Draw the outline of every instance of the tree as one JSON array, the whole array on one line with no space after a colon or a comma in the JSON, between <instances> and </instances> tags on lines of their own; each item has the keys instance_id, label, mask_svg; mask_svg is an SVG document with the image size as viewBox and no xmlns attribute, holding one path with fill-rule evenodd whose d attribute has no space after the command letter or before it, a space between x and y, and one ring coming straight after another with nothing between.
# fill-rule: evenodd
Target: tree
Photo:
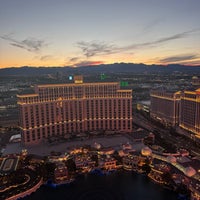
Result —
<instances>
[{"instance_id":1,"label":"tree","mask_svg":"<svg viewBox=\"0 0 200 200\"><path fill-rule=\"evenodd\" d=\"M45 174L44 172L44 177L46 177L48 179L54 177L54 171L56 167L55 163L48 162L44 164L44 170Z\"/></svg>"},{"instance_id":2,"label":"tree","mask_svg":"<svg viewBox=\"0 0 200 200\"><path fill-rule=\"evenodd\" d=\"M69 159L66 161L66 165L67 167L69 172L75 172L76 170L76 165L73 159Z\"/></svg>"},{"instance_id":3,"label":"tree","mask_svg":"<svg viewBox=\"0 0 200 200\"><path fill-rule=\"evenodd\" d=\"M151 168L148 164L144 164L142 167L142 172L143 170L145 174L148 175L150 173L151 169Z\"/></svg>"},{"instance_id":4,"label":"tree","mask_svg":"<svg viewBox=\"0 0 200 200\"><path fill-rule=\"evenodd\" d=\"M97 168L98 164L98 156L99 155L95 154L91 156L91 158L94 162L95 160L95 165Z\"/></svg>"},{"instance_id":5,"label":"tree","mask_svg":"<svg viewBox=\"0 0 200 200\"><path fill-rule=\"evenodd\" d=\"M172 182L172 177L170 173L168 172L164 172L166 173L163 173L162 177L164 181L168 184L171 184Z\"/></svg>"},{"instance_id":6,"label":"tree","mask_svg":"<svg viewBox=\"0 0 200 200\"><path fill-rule=\"evenodd\" d=\"M113 156L117 161L117 164L121 164L122 163L122 159L119 155L118 151L114 151Z\"/></svg>"}]
</instances>

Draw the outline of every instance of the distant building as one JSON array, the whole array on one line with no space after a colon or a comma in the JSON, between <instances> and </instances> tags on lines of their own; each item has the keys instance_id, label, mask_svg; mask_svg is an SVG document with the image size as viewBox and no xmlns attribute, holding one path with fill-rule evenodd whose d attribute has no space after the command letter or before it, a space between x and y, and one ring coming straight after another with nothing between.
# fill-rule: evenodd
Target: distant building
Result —
<instances>
[{"instance_id":1,"label":"distant building","mask_svg":"<svg viewBox=\"0 0 200 200\"><path fill-rule=\"evenodd\" d=\"M22 137L22 144L27 145L38 144L47 138L54 136L63 136L80 133L87 131L100 131L104 130L128 132L132 132L132 90L124 89L120 89L120 83L116 82L84 83L82 77L79 76L74 78L75 83L65 84L59 84L39 85L35 86L35 93L33 94L18 95L18 102L20 113L20 125Z\"/></svg>"},{"instance_id":2,"label":"distant building","mask_svg":"<svg viewBox=\"0 0 200 200\"><path fill-rule=\"evenodd\" d=\"M200 139L200 88L194 91L174 92L170 92L163 90L152 90L150 95L151 97L151 109L150 116L154 119L166 125L173 126L179 125L182 128L195 134L196 137Z\"/></svg>"},{"instance_id":3,"label":"distant building","mask_svg":"<svg viewBox=\"0 0 200 200\"><path fill-rule=\"evenodd\" d=\"M195 91L184 91L182 97L181 97L180 116L180 127L184 129L193 132L199 139L200 137L200 88Z\"/></svg>"},{"instance_id":4,"label":"distant building","mask_svg":"<svg viewBox=\"0 0 200 200\"><path fill-rule=\"evenodd\" d=\"M149 101L141 101L137 103L137 110L141 110L141 111L149 113L150 109L150 106L151 102Z\"/></svg>"},{"instance_id":5,"label":"distant building","mask_svg":"<svg viewBox=\"0 0 200 200\"><path fill-rule=\"evenodd\" d=\"M150 94L151 99L151 103L150 116L154 119L162 123L167 126L174 126L178 125L179 121L179 113L180 99L181 93L179 90L178 92L162 90L152 90Z\"/></svg>"},{"instance_id":6,"label":"distant building","mask_svg":"<svg viewBox=\"0 0 200 200\"><path fill-rule=\"evenodd\" d=\"M192 85L195 86L200 86L200 78L196 77L198 76L193 76L192 79Z\"/></svg>"}]
</instances>

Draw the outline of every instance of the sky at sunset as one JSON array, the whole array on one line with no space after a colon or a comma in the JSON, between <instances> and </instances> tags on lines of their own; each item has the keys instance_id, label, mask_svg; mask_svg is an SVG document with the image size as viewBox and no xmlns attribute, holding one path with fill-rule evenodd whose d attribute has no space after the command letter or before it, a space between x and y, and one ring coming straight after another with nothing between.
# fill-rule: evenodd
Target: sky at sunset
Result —
<instances>
[{"instance_id":1,"label":"sky at sunset","mask_svg":"<svg viewBox=\"0 0 200 200\"><path fill-rule=\"evenodd\" d=\"M117 62L155 64L163 64L176 63L190 65L200 65L200 0L0 0L0 68L27 66L77 66L113 63Z\"/></svg>"}]
</instances>

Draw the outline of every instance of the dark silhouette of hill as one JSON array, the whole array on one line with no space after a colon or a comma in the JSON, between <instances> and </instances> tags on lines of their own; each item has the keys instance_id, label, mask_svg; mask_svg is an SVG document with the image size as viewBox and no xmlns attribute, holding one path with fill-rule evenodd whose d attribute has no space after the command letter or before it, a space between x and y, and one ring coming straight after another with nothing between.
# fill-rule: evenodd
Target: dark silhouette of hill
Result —
<instances>
[{"instance_id":1,"label":"dark silhouette of hill","mask_svg":"<svg viewBox=\"0 0 200 200\"><path fill-rule=\"evenodd\" d=\"M83 74L108 73L143 73L147 74L156 73L171 73L177 71L194 74L196 73L200 73L200 66L187 66L175 64L167 65L168 66L158 65L151 65L128 63L116 63L112 64L105 64L93 66L73 67L31 67L25 66L18 68L13 67L9 68L0 69L0 76L36 76L48 74L54 74L58 73L67 74Z\"/></svg>"}]
</instances>

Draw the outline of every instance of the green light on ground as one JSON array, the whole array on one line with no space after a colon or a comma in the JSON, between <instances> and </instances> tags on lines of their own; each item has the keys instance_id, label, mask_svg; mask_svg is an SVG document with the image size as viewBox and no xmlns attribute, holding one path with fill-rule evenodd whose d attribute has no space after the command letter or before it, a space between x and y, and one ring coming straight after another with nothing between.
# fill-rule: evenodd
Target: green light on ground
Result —
<instances>
[{"instance_id":1,"label":"green light on ground","mask_svg":"<svg viewBox=\"0 0 200 200\"><path fill-rule=\"evenodd\" d=\"M106 75L104 73L100 75L100 79L102 80L106 79Z\"/></svg>"},{"instance_id":2,"label":"green light on ground","mask_svg":"<svg viewBox=\"0 0 200 200\"><path fill-rule=\"evenodd\" d=\"M121 88L122 87L128 86L128 82L124 81L121 81L120 84Z\"/></svg>"}]
</instances>

